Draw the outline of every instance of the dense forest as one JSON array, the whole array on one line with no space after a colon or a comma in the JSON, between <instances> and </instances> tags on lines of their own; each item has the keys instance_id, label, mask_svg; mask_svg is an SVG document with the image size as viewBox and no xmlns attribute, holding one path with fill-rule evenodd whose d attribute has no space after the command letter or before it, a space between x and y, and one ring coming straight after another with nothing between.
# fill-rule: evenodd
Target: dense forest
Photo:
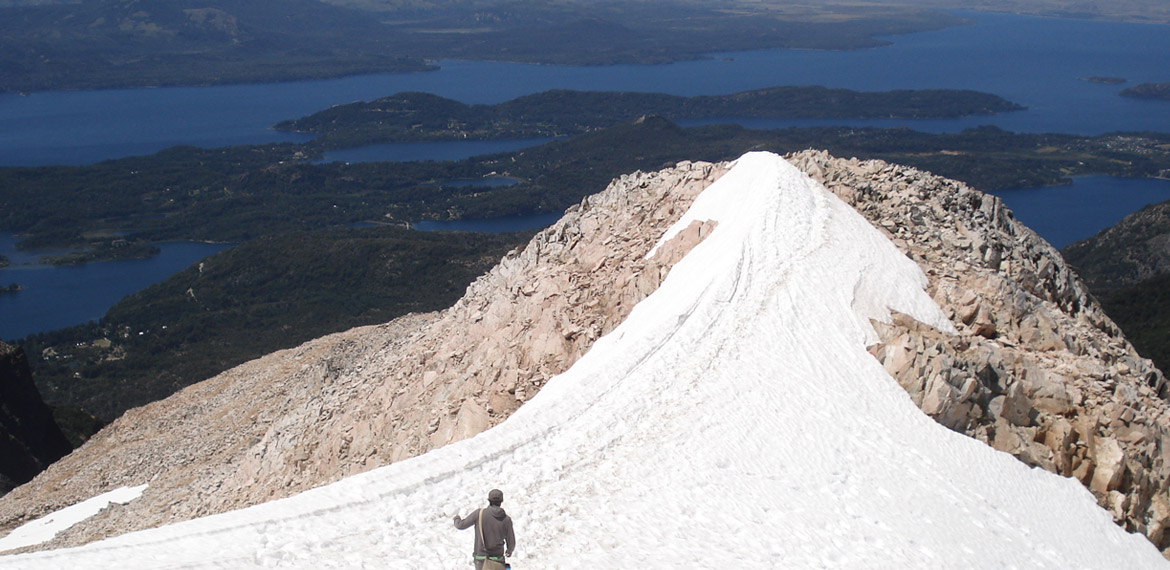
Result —
<instances>
[{"instance_id":1,"label":"dense forest","mask_svg":"<svg viewBox=\"0 0 1170 570\"><path fill-rule=\"evenodd\" d=\"M1143 357L1151 359L1158 368L1164 372L1170 369L1170 273L1159 275L1131 286L1118 289L1095 292L1106 312L1124 332L1127 338Z\"/></svg>"}]
</instances>

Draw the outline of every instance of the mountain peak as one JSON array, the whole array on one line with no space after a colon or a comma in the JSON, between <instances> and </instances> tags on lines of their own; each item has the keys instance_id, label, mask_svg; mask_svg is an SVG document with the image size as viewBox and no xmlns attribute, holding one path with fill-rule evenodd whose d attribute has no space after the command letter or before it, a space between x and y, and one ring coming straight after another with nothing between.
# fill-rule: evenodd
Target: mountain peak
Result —
<instances>
[{"instance_id":1,"label":"mountain peak","mask_svg":"<svg viewBox=\"0 0 1170 570\"><path fill-rule=\"evenodd\" d=\"M715 529L720 559L746 567L919 568L1009 565L1027 559L1039 568L1163 567L1164 562L1146 538L1126 535L1082 488L1087 485L1117 520L1161 544L1166 473L1153 444L1165 437L1165 380L1127 345L1053 249L1013 219L995 198L917 170L806 152L789 158L755 152L728 164L685 163L660 172L630 174L578 206L475 283L452 309L332 335L239 367L166 400L128 413L78 451L0 501L0 520L9 521L115 487L151 483L142 497L62 533L55 546L259 503L332 482L294 497L123 537L101 548L0 560L34 568L65 556L84 567L162 559L198 566L229 559L271 564L343 559L454 566L467 545L449 526L450 516L480 504L486 488L503 487L519 530L521 560L546 569L577 566L582 552L609 566L655 568L710 556ZM1076 475L1081 482L1032 469L991 445L1062 474Z\"/></svg>"}]
</instances>

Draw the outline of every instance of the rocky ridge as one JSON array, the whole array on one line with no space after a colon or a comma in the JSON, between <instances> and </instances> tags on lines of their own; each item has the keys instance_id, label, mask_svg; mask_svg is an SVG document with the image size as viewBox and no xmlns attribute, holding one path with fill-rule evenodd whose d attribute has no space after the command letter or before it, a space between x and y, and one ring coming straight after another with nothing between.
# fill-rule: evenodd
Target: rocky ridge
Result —
<instances>
[{"instance_id":1,"label":"rocky ridge","mask_svg":"<svg viewBox=\"0 0 1170 570\"><path fill-rule=\"evenodd\" d=\"M472 284L460 302L442 313L406 316L381 326L360 328L329 336L253 361L186 389L168 399L131 410L70 455L0 501L0 528L7 528L114 488L150 483L141 499L112 508L59 536L49 547L81 544L115 534L220 512L290 495L473 435L498 423L534 395L549 378L565 370L601 336L621 322L637 302L655 290L672 265L713 228L710 224L697 224L675 237L650 259L644 258L667 228L684 213L695 196L726 170L722 165L684 163L669 171L624 175L604 191L569 209L559 223L537 235L525 249L511 252L493 270Z\"/></svg>"},{"instance_id":2,"label":"rocky ridge","mask_svg":"<svg viewBox=\"0 0 1170 570\"><path fill-rule=\"evenodd\" d=\"M449 310L340 333L248 363L155 404L132 411L30 483L0 500L0 525L7 526L119 486L151 483L141 500L109 510L59 537L52 546L77 544L118 533L232 509L288 495L467 437L500 422L622 320L633 306L656 288L672 264L712 229L696 223L650 259L644 256L699 192L722 174L728 165L684 163L673 169L625 176L581 204L470 287L465 297ZM927 173L875 161L844 160L808 150L789 158L881 228L929 276L929 291L961 332L950 336L902 317L878 328L882 340L870 349L924 411L940 422L1036 465L1080 478L1121 523L1166 548L1167 533L1166 384L1163 375L1136 354L1054 250L1013 218L997 199Z\"/></svg>"},{"instance_id":3,"label":"rocky ridge","mask_svg":"<svg viewBox=\"0 0 1170 570\"><path fill-rule=\"evenodd\" d=\"M948 335L903 317L888 325L876 324L882 339L871 351L925 413L946 426L1015 456L1026 463L1082 481L1120 525L1144 534L1166 554L1170 545L1170 496L1166 493L1170 477L1170 411L1166 401L1170 388L1161 372L1138 355L1055 249L1017 221L997 198L917 170L874 161L841 160L818 152L804 152L789 159L861 212L922 267L929 279L929 292L961 333Z\"/></svg>"}]
</instances>

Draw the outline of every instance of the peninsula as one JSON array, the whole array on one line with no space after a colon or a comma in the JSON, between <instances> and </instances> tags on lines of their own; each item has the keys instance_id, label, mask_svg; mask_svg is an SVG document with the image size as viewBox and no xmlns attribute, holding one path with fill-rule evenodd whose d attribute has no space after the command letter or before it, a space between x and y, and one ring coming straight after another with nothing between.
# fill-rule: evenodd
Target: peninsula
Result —
<instances>
[{"instance_id":1,"label":"peninsula","mask_svg":"<svg viewBox=\"0 0 1170 570\"><path fill-rule=\"evenodd\" d=\"M1170 82L1165 82L1161 83L1144 83L1133 86L1123 90L1118 94L1128 97L1147 99L1155 99L1170 100Z\"/></svg>"}]
</instances>

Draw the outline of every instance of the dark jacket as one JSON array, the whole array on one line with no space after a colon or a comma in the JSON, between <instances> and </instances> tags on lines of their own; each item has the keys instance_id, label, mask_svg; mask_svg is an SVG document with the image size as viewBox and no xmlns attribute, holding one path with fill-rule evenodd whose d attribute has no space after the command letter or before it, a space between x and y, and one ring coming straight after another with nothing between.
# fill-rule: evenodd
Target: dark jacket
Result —
<instances>
[{"instance_id":1,"label":"dark jacket","mask_svg":"<svg viewBox=\"0 0 1170 570\"><path fill-rule=\"evenodd\" d=\"M454 522L456 528L461 529L476 527L475 531L473 556L511 556L515 546L515 539L512 520L500 506L490 506L484 509L477 509L466 518L457 518ZM480 539L481 534L478 526L481 510L483 511L483 543Z\"/></svg>"}]
</instances>

